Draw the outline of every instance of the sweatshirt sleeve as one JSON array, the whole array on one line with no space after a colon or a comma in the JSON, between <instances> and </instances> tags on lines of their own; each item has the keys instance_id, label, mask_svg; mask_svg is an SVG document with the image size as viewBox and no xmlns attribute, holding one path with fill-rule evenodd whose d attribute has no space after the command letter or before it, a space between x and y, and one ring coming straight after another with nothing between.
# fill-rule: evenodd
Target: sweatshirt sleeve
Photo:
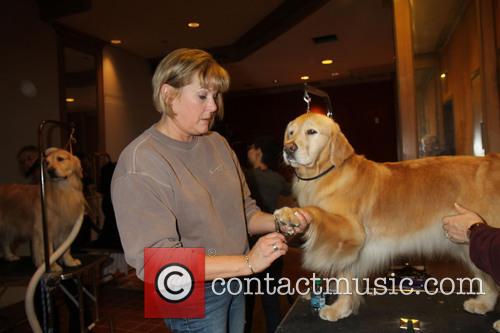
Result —
<instances>
[{"instance_id":1,"label":"sweatshirt sleeve","mask_svg":"<svg viewBox=\"0 0 500 333\"><path fill-rule=\"evenodd\" d=\"M480 225L473 229L470 236L470 256L473 263L479 268L490 275L495 280L497 284L500 284L500 229L491 227L486 224Z\"/></svg>"},{"instance_id":2,"label":"sweatshirt sleeve","mask_svg":"<svg viewBox=\"0 0 500 333\"><path fill-rule=\"evenodd\" d=\"M127 263L136 269L137 276L142 280L144 279L144 247L163 247L169 248L182 246L176 228L176 218L171 207L171 189L168 185L159 183L147 174L127 173L113 179L111 188L112 200L117 224Z\"/></svg>"},{"instance_id":3,"label":"sweatshirt sleeve","mask_svg":"<svg viewBox=\"0 0 500 333\"><path fill-rule=\"evenodd\" d=\"M251 192L248 186L244 172L242 170L238 160L235 153L231 149L232 156L238 172L238 176L239 176L242 189L242 192L244 203L245 214L247 222L250 221L251 217L257 212L261 210L257 205L255 200L251 197Z\"/></svg>"}]
</instances>

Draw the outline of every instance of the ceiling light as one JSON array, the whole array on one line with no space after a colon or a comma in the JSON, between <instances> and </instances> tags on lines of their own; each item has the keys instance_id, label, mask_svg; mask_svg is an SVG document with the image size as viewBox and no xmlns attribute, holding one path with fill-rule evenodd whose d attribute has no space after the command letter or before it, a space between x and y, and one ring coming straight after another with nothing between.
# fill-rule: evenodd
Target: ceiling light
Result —
<instances>
[{"instance_id":1,"label":"ceiling light","mask_svg":"<svg viewBox=\"0 0 500 333\"><path fill-rule=\"evenodd\" d=\"M309 80L310 77L306 75L302 76L299 78L302 80Z\"/></svg>"},{"instance_id":2,"label":"ceiling light","mask_svg":"<svg viewBox=\"0 0 500 333\"><path fill-rule=\"evenodd\" d=\"M122 41L118 39L111 39L110 42L111 44L118 45L122 43Z\"/></svg>"},{"instance_id":3,"label":"ceiling light","mask_svg":"<svg viewBox=\"0 0 500 333\"><path fill-rule=\"evenodd\" d=\"M341 74L338 72L332 72L331 75L333 77L339 76Z\"/></svg>"},{"instance_id":4,"label":"ceiling light","mask_svg":"<svg viewBox=\"0 0 500 333\"><path fill-rule=\"evenodd\" d=\"M332 64L333 62L333 60L331 59L323 59L321 62L322 64L327 65Z\"/></svg>"},{"instance_id":5,"label":"ceiling light","mask_svg":"<svg viewBox=\"0 0 500 333\"><path fill-rule=\"evenodd\" d=\"M190 22L187 24L189 28L198 28L200 27L200 23L196 22Z\"/></svg>"},{"instance_id":6,"label":"ceiling light","mask_svg":"<svg viewBox=\"0 0 500 333\"><path fill-rule=\"evenodd\" d=\"M75 99L70 97L68 97L67 99L66 97L66 102L71 103L75 101Z\"/></svg>"},{"instance_id":7,"label":"ceiling light","mask_svg":"<svg viewBox=\"0 0 500 333\"><path fill-rule=\"evenodd\" d=\"M279 80L275 79L273 81L274 84L278 84L279 82Z\"/></svg>"},{"instance_id":8,"label":"ceiling light","mask_svg":"<svg viewBox=\"0 0 500 333\"><path fill-rule=\"evenodd\" d=\"M447 75L444 71L443 73L441 73L440 77L441 79L445 79Z\"/></svg>"}]
</instances>

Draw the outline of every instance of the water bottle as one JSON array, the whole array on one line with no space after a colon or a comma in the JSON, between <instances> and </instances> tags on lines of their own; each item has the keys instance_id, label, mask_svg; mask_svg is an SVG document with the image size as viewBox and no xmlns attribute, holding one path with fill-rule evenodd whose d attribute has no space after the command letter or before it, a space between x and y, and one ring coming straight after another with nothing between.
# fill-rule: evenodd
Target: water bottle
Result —
<instances>
[{"instance_id":1,"label":"water bottle","mask_svg":"<svg viewBox=\"0 0 500 333\"><path fill-rule=\"evenodd\" d=\"M314 286L311 291L311 300L310 300L313 313L317 313L321 310L320 309L324 307L326 302L325 291L324 291L322 286L322 282L320 278L316 278L314 281Z\"/></svg>"}]
</instances>

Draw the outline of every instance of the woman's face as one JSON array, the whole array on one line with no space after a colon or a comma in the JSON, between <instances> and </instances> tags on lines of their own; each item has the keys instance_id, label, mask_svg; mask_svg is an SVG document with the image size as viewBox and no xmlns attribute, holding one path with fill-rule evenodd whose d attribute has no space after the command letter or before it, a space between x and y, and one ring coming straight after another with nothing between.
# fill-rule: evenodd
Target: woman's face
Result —
<instances>
[{"instance_id":1,"label":"woman's face","mask_svg":"<svg viewBox=\"0 0 500 333\"><path fill-rule=\"evenodd\" d=\"M172 134L174 138L183 141L190 141L193 136L204 134L208 132L216 114L218 107L216 101L218 92L209 88L205 88L201 86L198 76L194 75L191 83L183 87L179 90L177 95L171 102L171 107L176 116L171 118L172 124L171 130L174 130Z\"/></svg>"}]
</instances>

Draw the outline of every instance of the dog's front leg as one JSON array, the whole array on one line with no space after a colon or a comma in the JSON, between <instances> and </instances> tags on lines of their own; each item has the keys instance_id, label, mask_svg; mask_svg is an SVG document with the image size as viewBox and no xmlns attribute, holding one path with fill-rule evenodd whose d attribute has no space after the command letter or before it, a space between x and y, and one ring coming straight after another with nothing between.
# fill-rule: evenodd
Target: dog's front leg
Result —
<instances>
[{"instance_id":1,"label":"dog's front leg","mask_svg":"<svg viewBox=\"0 0 500 333\"><path fill-rule=\"evenodd\" d=\"M65 266L70 267L80 266L81 265L81 261L80 260L73 257L72 257L69 247L68 250L64 252L63 257L63 261Z\"/></svg>"},{"instance_id":2,"label":"dog's front leg","mask_svg":"<svg viewBox=\"0 0 500 333\"><path fill-rule=\"evenodd\" d=\"M307 269L325 276L332 276L340 271L338 277L341 282L337 287L340 297L331 305L327 306L320 311L320 317L325 320L334 321L347 317L358 310L362 297L356 293L353 287L353 275L350 269L357 260L365 239L365 232L360 223L353 217L348 217L328 212L318 207L308 206L301 208L311 215L312 219L311 224L305 234L306 241L304 245L303 266ZM281 220L294 224L298 222L295 212L296 208L285 207L276 211L274 215Z\"/></svg>"},{"instance_id":3,"label":"dog's front leg","mask_svg":"<svg viewBox=\"0 0 500 333\"><path fill-rule=\"evenodd\" d=\"M337 300L330 305L327 305L320 310L319 315L323 320L334 321L347 317L354 313L357 313L362 297L356 291L353 281L353 273L345 271L339 274L336 281L336 292L338 296Z\"/></svg>"},{"instance_id":4,"label":"dog's front leg","mask_svg":"<svg viewBox=\"0 0 500 333\"><path fill-rule=\"evenodd\" d=\"M38 267L45 263L43 236L41 230L35 230L35 232L32 241L32 255L35 266ZM51 271L58 272L62 271L62 267L55 261L51 266ZM49 259L53 252L52 238L49 236L48 241Z\"/></svg>"},{"instance_id":5,"label":"dog's front leg","mask_svg":"<svg viewBox=\"0 0 500 333\"><path fill-rule=\"evenodd\" d=\"M307 212L312 218L309 228L305 234L306 243L304 245L304 265L306 269L324 274L328 276L333 272L338 272L342 271L356 260L363 245L365 237L365 233L363 227L354 218L328 212L318 207L312 206L307 206L299 209ZM297 225L300 221L296 214L297 208L284 207L274 212L275 217L281 221L289 223L289 225Z\"/></svg>"}]
</instances>

